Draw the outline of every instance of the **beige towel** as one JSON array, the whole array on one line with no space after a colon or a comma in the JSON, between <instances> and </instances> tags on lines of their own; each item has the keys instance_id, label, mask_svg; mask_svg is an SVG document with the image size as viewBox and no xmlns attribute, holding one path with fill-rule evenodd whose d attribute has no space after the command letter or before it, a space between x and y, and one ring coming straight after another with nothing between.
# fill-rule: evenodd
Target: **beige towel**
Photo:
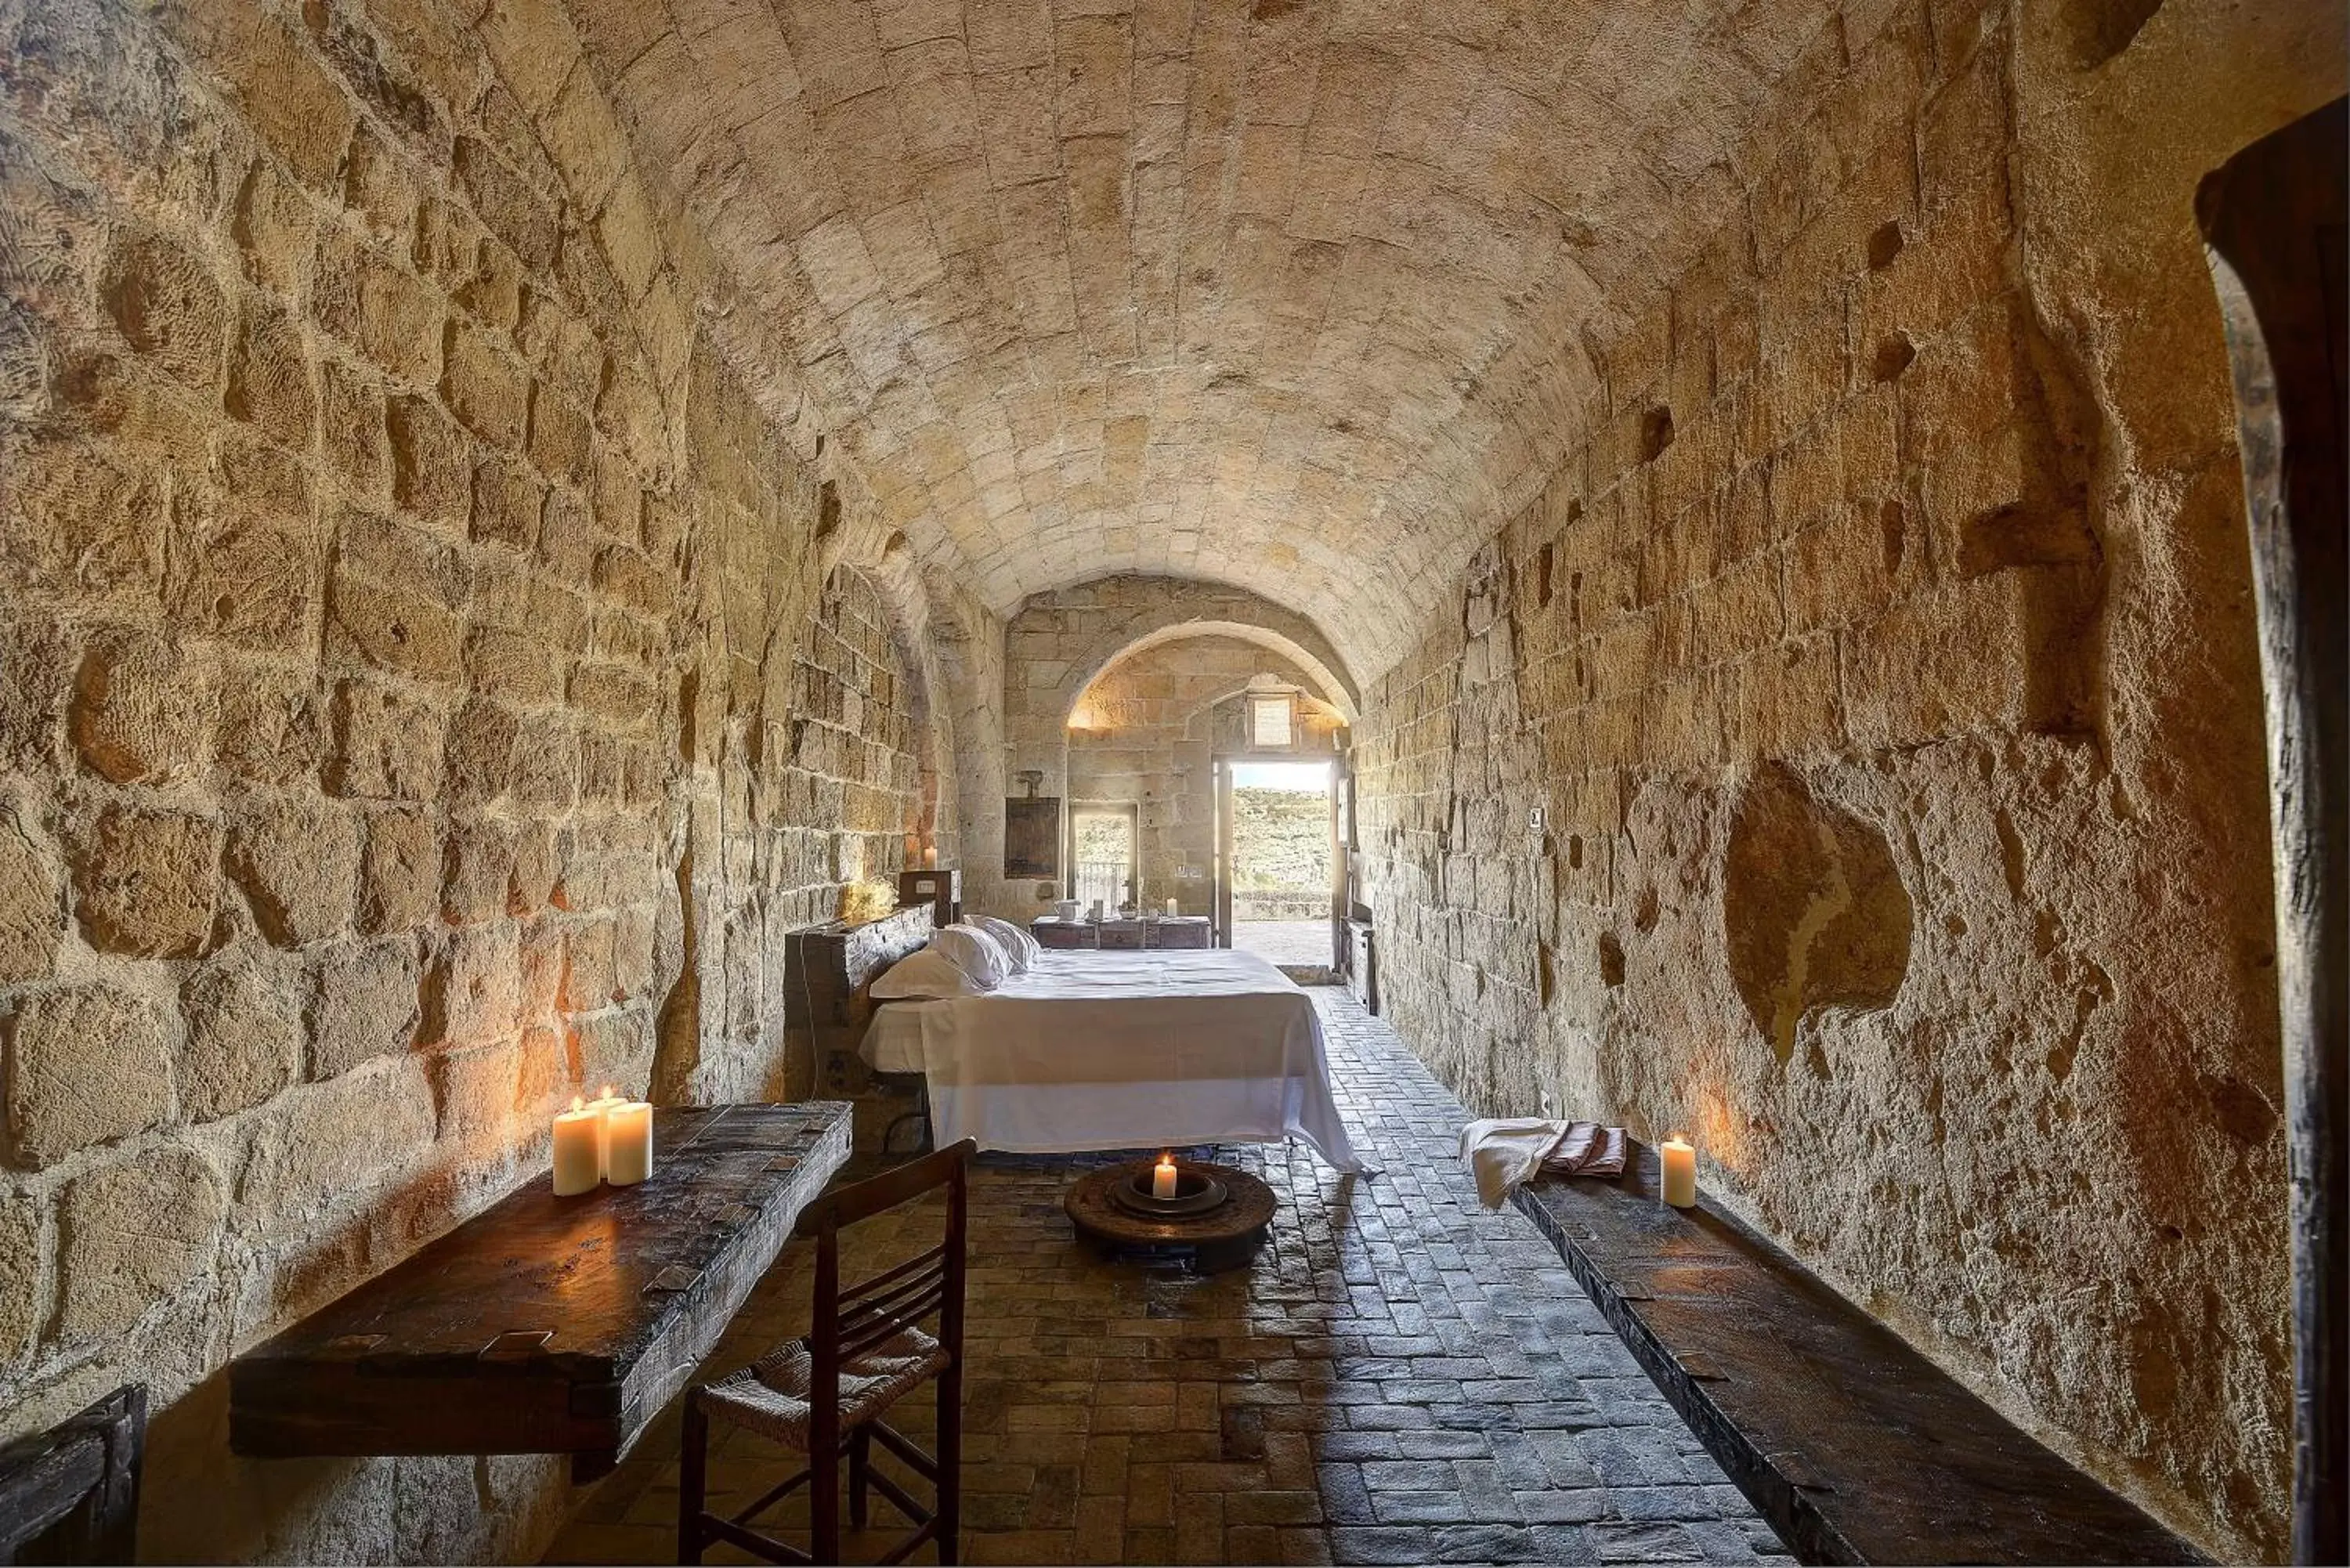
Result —
<instances>
[{"instance_id":1,"label":"beige towel","mask_svg":"<svg viewBox=\"0 0 2350 1568\"><path fill-rule=\"evenodd\" d=\"M1626 1147L1624 1129L1588 1122L1571 1122L1540 1118L1489 1118L1471 1122L1461 1134L1461 1154L1470 1166L1483 1204L1498 1210L1511 1190L1540 1172L1555 1175L1621 1176Z\"/></svg>"}]
</instances>

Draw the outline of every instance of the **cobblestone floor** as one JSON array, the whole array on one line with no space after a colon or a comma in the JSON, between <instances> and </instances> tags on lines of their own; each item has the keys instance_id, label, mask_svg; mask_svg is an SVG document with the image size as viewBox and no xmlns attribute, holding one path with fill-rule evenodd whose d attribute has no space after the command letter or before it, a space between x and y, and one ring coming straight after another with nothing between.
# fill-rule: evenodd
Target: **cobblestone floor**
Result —
<instances>
[{"instance_id":1,"label":"cobblestone floor","mask_svg":"<svg viewBox=\"0 0 2350 1568\"><path fill-rule=\"evenodd\" d=\"M987 1158L974 1178L964 1559L973 1563L1785 1563L1784 1551L1650 1384L1525 1219L1481 1210L1454 1151L1463 1111L1388 1029L1336 989L1318 988L1338 1099L1358 1145L1386 1173L1369 1181L1336 1176L1300 1146L1222 1147L1215 1157L1262 1174L1283 1199L1269 1243L1251 1268L1208 1279L1103 1260L1073 1243L1059 1197L1092 1159ZM549 1562L673 1562L679 1417L672 1407L553 1544ZM809 1249L795 1243L763 1283L705 1370L713 1376L806 1325ZM711 1467L713 1504L737 1506L799 1466L774 1445L738 1431L719 1438ZM915 1210L861 1227L843 1269L853 1279L932 1242L939 1216ZM925 1391L898 1407L899 1425L927 1440L931 1406ZM887 1547L880 1537L851 1542L849 1561L868 1561ZM898 1522L877 1500L876 1524Z\"/></svg>"},{"instance_id":2,"label":"cobblestone floor","mask_svg":"<svg viewBox=\"0 0 2350 1568\"><path fill-rule=\"evenodd\" d=\"M1232 929L1233 947L1260 954L1276 965L1327 970L1333 960L1333 936L1329 920L1295 921L1236 921Z\"/></svg>"}]
</instances>

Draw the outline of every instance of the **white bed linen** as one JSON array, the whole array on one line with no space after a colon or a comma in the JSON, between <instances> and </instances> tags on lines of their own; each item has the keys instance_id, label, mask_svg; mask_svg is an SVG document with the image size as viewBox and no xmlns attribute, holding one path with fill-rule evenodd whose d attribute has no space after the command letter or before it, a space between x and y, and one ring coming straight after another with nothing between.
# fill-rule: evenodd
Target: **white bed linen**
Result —
<instances>
[{"instance_id":1,"label":"white bed linen","mask_svg":"<svg viewBox=\"0 0 2350 1568\"><path fill-rule=\"evenodd\" d=\"M1332 1096L1320 1021L1305 993L1261 956L1234 950L1048 951L988 994L887 1003L876 1013L860 1053L879 1071L924 1073L937 1145L973 1137L982 1148L1018 1152L1061 1152L1304 1138L1338 1170L1367 1170L1352 1148Z\"/></svg>"}]
</instances>

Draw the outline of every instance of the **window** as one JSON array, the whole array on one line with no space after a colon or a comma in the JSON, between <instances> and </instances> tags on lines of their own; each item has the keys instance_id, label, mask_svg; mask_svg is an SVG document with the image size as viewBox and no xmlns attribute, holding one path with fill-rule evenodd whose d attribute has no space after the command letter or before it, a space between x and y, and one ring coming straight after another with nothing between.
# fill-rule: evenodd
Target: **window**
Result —
<instances>
[{"instance_id":1,"label":"window","mask_svg":"<svg viewBox=\"0 0 2350 1568\"><path fill-rule=\"evenodd\" d=\"M1136 805L1121 803L1107 805L1079 805L1073 810L1074 867L1072 895L1087 907L1097 900L1110 912L1139 898L1136 883L1139 840L1139 809Z\"/></svg>"},{"instance_id":2,"label":"window","mask_svg":"<svg viewBox=\"0 0 2350 1568\"><path fill-rule=\"evenodd\" d=\"M1294 743L1293 724L1293 698L1289 693L1253 696L1250 701L1249 744L1253 748L1287 749Z\"/></svg>"}]
</instances>

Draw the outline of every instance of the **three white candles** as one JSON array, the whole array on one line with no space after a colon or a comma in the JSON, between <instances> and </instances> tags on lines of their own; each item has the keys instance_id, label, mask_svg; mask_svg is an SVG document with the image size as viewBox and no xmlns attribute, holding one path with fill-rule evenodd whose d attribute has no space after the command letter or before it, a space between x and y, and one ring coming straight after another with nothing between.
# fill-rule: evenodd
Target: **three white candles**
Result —
<instances>
[{"instance_id":1,"label":"three white candles","mask_svg":"<svg viewBox=\"0 0 2350 1568\"><path fill-rule=\"evenodd\" d=\"M557 1116L554 1125L553 1186L556 1196L576 1196L606 1182L617 1186L639 1184L649 1178L653 1164L652 1108L649 1103L618 1097L611 1085L606 1085L603 1096L590 1103L575 1096L571 1110Z\"/></svg>"},{"instance_id":2,"label":"three white candles","mask_svg":"<svg viewBox=\"0 0 2350 1568\"><path fill-rule=\"evenodd\" d=\"M1668 1137L1659 1147L1660 1164L1660 1195L1664 1203L1677 1208L1687 1209L1695 1206L1697 1199L1695 1158L1694 1148L1677 1133Z\"/></svg>"}]
</instances>

